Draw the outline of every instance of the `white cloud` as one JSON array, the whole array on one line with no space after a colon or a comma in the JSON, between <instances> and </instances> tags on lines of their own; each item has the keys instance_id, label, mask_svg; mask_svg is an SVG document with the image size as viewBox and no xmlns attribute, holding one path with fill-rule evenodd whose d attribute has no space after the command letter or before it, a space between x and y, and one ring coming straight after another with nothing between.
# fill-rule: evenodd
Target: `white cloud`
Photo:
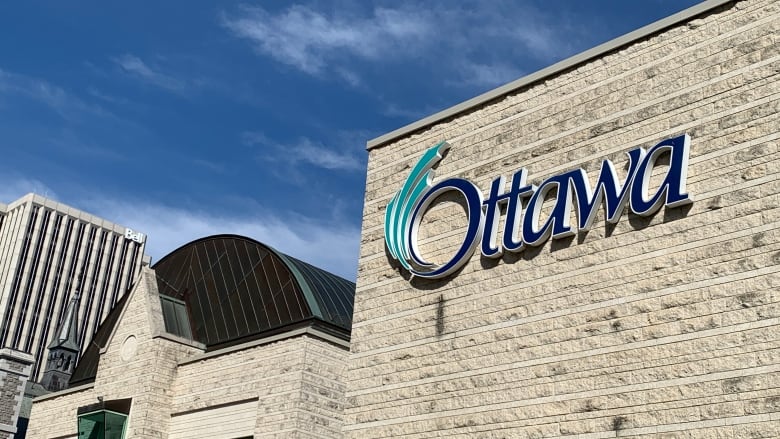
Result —
<instances>
[{"instance_id":1,"label":"white cloud","mask_svg":"<svg viewBox=\"0 0 780 439\"><path fill-rule=\"evenodd\" d=\"M131 104L131 101L125 98L117 96L104 93L98 89L93 86L90 86L86 89L87 93L93 97L110 104L126 105Z\"/></svg>"},{"instance_id":2,"label":"white cloud","mask_svg":"<svg viewBox=\"0 0 780 439\"><path fill-rule=\"evenodd\" d=\"M3 176L2 180L3 184L0 187L0 203L7 204L18 199L27 194L32 192L52 199L58 200L56 192L44 183L36 179L25 178L18 176Z\"/></svg>"},{"instance_id":3,"label":"white cloud","mask_svg":"<svg viewBox=\"0 0 780 439\"><path fill-rule=\"evenodd\" d=\"M411 121L423 118L436 112L436 108L429 104L422 108L407 108L393 103L385 102L384 99L380 99L382 104L380 110L383 115L390 117L396 117L410 120Z\"/></svg>"},{"instance_id":4,"label":"white cloud","mask_svg":"<svg viewBox=\"0 0 780 439\"><path fill-rule=\"evenodd\" d=\"M240 37L252 40L258 51L269 55L281 62L298 68L307 73L316 74L327 64L327 60L345 53L362 58L375 59L400 46L407 46L420 41L430 32L429 23L423 17L403 11L377 8L370 17L360 17L350 14L330 16L302 5L294 5L274 16L261 8L243 7L241 16L235 17L224 16L222 21L224 26Z\"/></svg>"},{"instance_id":5,"label":"white cloud","mask_svg":"<svg viewBox=\"0 0 780 439\"><path fill-rule=\"evenodd\" d=\"M123 199L93 192L63 199L43 181L14 174L0 175L0 203L7 204L31 192L56 200L76 208L144 233L148 236L146 251L156 261L182 245L199 238L216 234L236 234L250 237L290 255L351 280L355 280L360 238L360 226L342 222L339 218L319 220L284 211L274 211L250 201L246 201L247 213L240 215L222 213L206 206L202 209L186 209L145 200Z\"/></svg>"},{"instance_id":6,"label":"white cloud","mask_svg":"<svg viewBox=\"0 0 780 439\"><path fill-rule=\"evenodd\" d=\"M44 80L29 76L10 72L0 69L0 94L21 96L43 104L59 115L64 119L70 120L86 113L97 116L114 118L114 116L98 105L88 103L63 88Z\"/></svg>"},{"instance_id":7,"label":"white cloud","mask_svg":"<svg viewBox=\"0 0 780 439\"><path fill-rule=\"evenodd\" d=\"M79 202L79 208L147 234L147 253L157 260L184 244L196 239L215 234L236 234L253 238L278 250L354 281L356 275L360 233L359 226L337 223L333 224L282 212L273 213L266 211L254 215L234 216L206 210L190 210L142 201L115 200L110 198L91 198Z\"/></svg>"},{"instance_id":8,"label":"white cloud","mask_svg":"<svg viewBox=\"0 0 780 439\"><path fill-rule=\"evenodd\" d=\"M223 13L222 22L234 35L249 40L258 52L309 74L320 76L330 75L357 87L362 83L353 64L360 61L381 64L401 61L410 66L421 63L436 66L436 76L451 84L458 82L462 85L493 86L516 79L522 70L512 63L526 57L539 58L550 61L570 52L570 27L559 19L555 20L523 2L504 0L470 3L433 0L425 3L395 2L392 7L338 7L325 11L325 2L321 10L305 5L294 5L276 12L270 12L260 7L245 7L234 13Z\"/></svg>"},{"instance_id":9,"label":"white cloud","mask_svg":"<svg viewBox=\"0 0 780 439\"><path fill-rule=\"evenodd\" d=\"M460 77L449 82L454 85L471 85L481 87L492 87L504 84L512 81L522 76L522 72L518 69L508 65L499 63L489 65L472 62L464 62L460 64L458 69Z\"/></svg>"},{"instance_id":10,"label":"white cloud","mask_svg":"<svg viewBox=\"0 0 780 439\"><path fill-rule=\"evenodd\" d=\"M365 166L355 153L351 140L344 139L339 149L330 148L321 143L305 137L299 138L296 142L289 144L282 144L272 140L260 132L246 132L241 136L245 144L260 147L261 151L257 157L262 161L279 162L294 166L301 164L305 164L329 170L360 171L364 170Z\"/></svg>"},{"instance_id":11,"label":"white cloud","mask_svg":"<svg viewBox=\"0 0 780 439\"><path fill-rule=\"evenodd\" d=\"M304 162L319 167L332 170L363 170L363 164L352 154L339 152L329 149L323 145L306 138L301 138L298 143L290 146L289 150L290 152L289 159L296 162Z\"/></svg>"},{"instance_id":12,"label":"white cloud","mask_svg":"<svg viewBox=\"0 0 780 439\"><path fill-rule=\"evenodd\" d=\"M186 87L186 83L183 81L154 69L138 57L130 54L125 54L112 60L127 73L152 85L174 92L182 92Z\"/></svg>"}]
</instances>

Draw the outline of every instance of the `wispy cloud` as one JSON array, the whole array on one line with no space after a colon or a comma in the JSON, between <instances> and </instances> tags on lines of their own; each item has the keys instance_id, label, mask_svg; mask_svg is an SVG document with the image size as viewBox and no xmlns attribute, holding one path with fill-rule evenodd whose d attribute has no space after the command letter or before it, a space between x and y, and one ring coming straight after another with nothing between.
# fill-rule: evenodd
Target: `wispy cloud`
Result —
<instances>
[{"instance_id":1,"label":"wispy cloud","mask_svg":"<svg viewBox=\"0 0 780 439\"><path fill-rule=\"evenodd\" d=\"M379 110L384 116L413 120L419 119L432 114L437 111L436 107L429 104L424 105L419 108L406 107L395 103L386 102L384 98L378 98L381 104Z\"/></svg>"},{"instance_id":2,"label":"wispy cloud","mask_svg":"<svg viewBox=\"0 0 780 439\"><path fill-rule=\"evenodd\" d=\"M221 23L236 36L250 41L258 53L312 75L339 78L354 86L362 83L353 64L362 62L385 64L399 61L435 65L448 83L494 86L515 79L522 69L508 63L506 59L517 59L523 56L552 60L570 51L568 39L564 37L566 23L556 22L524 2L497 0L483 4L433 0L422 6L406 2L397 2L392 8L357 5L319 10L311 6L296 5L274 12L258 7L244 7L231 13L223 13Z\"/></svg>"},{"instance_id":3,"label":"wispy cloud","mask_svg":"<svg viewBox=\"0 0 780 439\"><path fill-rule=\"evenodd\" d=\"M92 189L86 192L58 194L46 182L16 174L0 174L0 203L7 204L31 192L54 199L79 209L142 232L148 235L146 251L156 261L185 243L205 236L227 233L248 236L288 254L345 277L354 280L356 272L360 234L359 224L352 224L340 218L311 218L283 210L269 208L250 201L244 203L246 210L241 213L216 212L212 209L193 209L171 206L162 202L108 195Z\"/></svg>"},{"instance_id":4,"label":"wispy cloud","mask_svg":"<svg viewBox=\"0 0 780 439\"><path fill-rule=\"evenodd\" d=\"M264 161L285 163L292 166L303 164L330 170L359 171L365 168L363 161L359 159L351 142L341 143L338 148L332 148L306 137L302 137L291 143L285 144L274 141L261 132L246 132L241 135L244 144L261 148L258 158Z\"/></svg>"},{"instance_id":5,"label":"wispy cloud","mask_svg":"<svg viewBox=\"0 0 780 439\"><path fill-rule=\"evenodd\" d=\"M4 175L2 179L2 184L0 187L0 203L5 204L12 202L29 193L35 193L56 200L58 197L55 191L44 183L34 178L28 178L17 175Z\"/></svg>"},{"instance_id":6,"label":"wispy cloud","mask_svg":"<svg viewBox=\"0 0 780 439\"><path fill-rule=\"evenodd\" d=\"M147 253L157 260L184 244L205 236L227 233L248 236L286 253L347 278L355 280L360 234L359 226L338 222L303 217L294 213L264 209L258 212L253 209L242 215L219 214L212 211L179 208L146 201L128 201L102 197L76 200L76 207L147 234Z\"/></svg>"},{"instance_id":7,"label":"wispy cloud","mask_svg":"<svg viewBox=\"0 0 780 439\"><path fill-rule=\"evenodd\" d=\"M225 173L226 167L224 163L215 162L215 161L197 158L190 159L193 164L199 167L207 170L214 173Z\"/></svg>"},{"instance_id":8,"label":"wispy cloud","mask_svg":"<svg viewBox=\"0 0 780 439\"><path fill-rule=\"evenodd\" d=\"M489 87L510 82L522 76L522 70L504 63L484 64L465 60L457 66L460 73L459 78L448 81L450 84L458 86L466 86Z\"/></svg>"},{"instance_id":9,"label":"wispy cloud","mask_svg":"<svg viewBox=\"0 0 780 439\"><path fill-rule=\"evenodd\" d=\"M361 58L375 59L400 46L410 46L420 41L431 32L427 21L418 15L412 15L404 11L378 8L368 17L345 15L327 15L303 5L294 5L275 15L259 7L244 7L238 15L223 16L222 24L239 37L248 39L254 43L258 51L310 74L319 73L332 58L347 54Z\"/></svg>"},{"instance_id":10,"label":"wispy cloud","mask_svg":"<svg viewBox=\"0 0 780 439\"><path fill-rule=\"evenodd\" d=\"M84 101L74 94L59 86L42 79L7 71L0 69L0 94L14 95L35 101L44 105L65 119L70 120L84 113L105 117L114 117L101 106Z\"/></svg>"},{"instance_id":11,"label":"wispy cloud","mask_svg":"<svg viewBox=\"0 0 780 439\"><path fill-rule=\"evenodd\" d=\"M100 100L109 104L120 105L129 105L133 103L131 101L123 97L108 94L103 92L94 86L89 86L86 91L89 95Z\"/></svg>"},{"instance_id":12,"label":"wispy cloud","mask_svg":"<svg viewBox=\"0 0 780 439\"><path fill-rule=\"evenodd\" d=\"M140 58L131 54L125 54L112 59L114 63L118 66L126 73L151 85L170 91L180 93L186 88L186 82L164 73L150 66Z\"/></svg>"},{"instance_id":13,"label":"wispy cloud","mask_svg":"<svg viewBox=\"0 0 780 439\"><path fill-rule=\"evenodd\" d=\"M0 69L0 103L5 101L11 105L0 107L0 111L13 112L15 107L32 103L41 108L36 108L39 117L43 117L47 110L59 117L59 121L48 120L44 123L38 123L38 117L24 118L21 122L33 124L37 129L33 130L20 128L15 132L5 132L6 137L14 134L41 148L53 147L70 155L80 155L95 160L121 161L127 159L119 145L124 146L130 137L149 139L148 129L107 109L105 99L96 95L91 87L84 93L79 93L75 90L65 88L44 79ZM121 131L124 136L116 136Z\"/></svg>"}]
</instances>

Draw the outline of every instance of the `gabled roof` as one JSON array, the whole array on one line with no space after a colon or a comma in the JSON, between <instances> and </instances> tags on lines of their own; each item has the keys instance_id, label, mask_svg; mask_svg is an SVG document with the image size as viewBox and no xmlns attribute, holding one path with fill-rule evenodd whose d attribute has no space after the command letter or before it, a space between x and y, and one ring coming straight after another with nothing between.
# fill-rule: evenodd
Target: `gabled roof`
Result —
<instances>
[{"instance_id":1,"label":"gabled roof","mask_svg":"<svg viewBox=\"0 0 780 439\"><path fill-rule=\"evenodd\" d=\"M80 357L68 384L70 388L79 385L93 382L96 376L98 368L100 356L100 350L107 346L115 327L118 323L124 307L130 297L130 293L125 293L115 304L104 320Z\"/></svg>"}]
</instances>

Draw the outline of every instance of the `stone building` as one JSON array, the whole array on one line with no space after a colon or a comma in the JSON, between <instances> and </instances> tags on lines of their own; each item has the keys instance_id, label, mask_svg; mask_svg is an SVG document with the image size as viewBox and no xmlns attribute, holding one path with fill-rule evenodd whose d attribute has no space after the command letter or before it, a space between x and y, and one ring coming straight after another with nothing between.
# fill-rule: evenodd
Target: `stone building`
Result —
<instances>
[{"instance_id":1,"label":"stone building","mask_svg":"<svg viewBox=\"0 0 780 439\"><path fill-rule=\"evenodd\" d=\"M780 71L780 2L773 0L709 1L369 142L369 156L348 383L345 435L350 438L673 438L759 438L780 436Z\"/></svg>"},{"instance_id":2,"label":"stone building","mask_svg":"<svg viewBox=\"0 0 780 439\"><path fill-rule=\"evenodd\" d=\"M174 251L150 268L143 268L131 291L117 303L84 353L71 378L69 389L35 398L26 437L33 438L103 437L108 438L244 438L248 437L341 438L346 367L355 284L247 238L228 234L199 239Z\"/></svg>"}]
</instances>

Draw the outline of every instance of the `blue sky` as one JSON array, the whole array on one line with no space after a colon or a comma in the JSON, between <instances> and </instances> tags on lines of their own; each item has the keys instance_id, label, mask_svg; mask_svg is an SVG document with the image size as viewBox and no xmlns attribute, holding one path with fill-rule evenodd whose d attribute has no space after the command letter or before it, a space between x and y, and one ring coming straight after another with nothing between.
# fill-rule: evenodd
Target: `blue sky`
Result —
<instances>
[{"instance_id":1,"label":"blue sky","mask_svg":"<svg viewBox=\"0 0 780 439\"><path fill-rule=\"evenodd\" d=\"M7 203L28 192L37 192L148 234L147 252L156 260L188 241L217 232L245 234L352 280L356 273L368 140L698 3L692 0L508 1L314 1L306 2L89 2L25 1L6 4L0 17L0 202Z\"/></svg>"}]
</instances>

